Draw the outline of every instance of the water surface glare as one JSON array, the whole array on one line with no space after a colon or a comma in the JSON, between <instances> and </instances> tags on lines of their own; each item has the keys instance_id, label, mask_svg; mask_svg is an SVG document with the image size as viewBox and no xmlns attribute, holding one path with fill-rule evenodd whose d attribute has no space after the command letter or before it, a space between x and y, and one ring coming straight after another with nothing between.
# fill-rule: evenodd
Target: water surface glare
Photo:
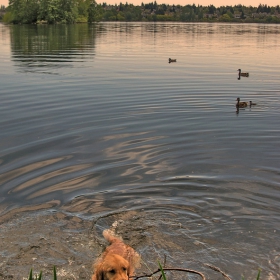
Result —
<instances>
[{"instance_id":1,"label":"water surface glare","mask_svg":"<svg viewBox=\"0 0 280 280\"><path fill-rule=\"evenodd\" d=\"M0 24L0 130L0 230L8 232L11 216L27 213L27 221L33 220L33 214L61 213L56 223L65 227L75 218L86 228L87 222L99 218L95 225L99 232L117 218L131 224L127 239L142 235L134 245L149 266L166 254L168 265L203 270L209 279L223 279L221 275L205 268L204 264L209 263L219 267L234 279L240 279L243 273L246 279L255 279L258 269L262 268L262 278L271 280L280 279L280 203L280 79L280 25L247 24L173 23L111 23L68 25L11 26ZM65 270L64 279L87 279L77 272L78 263L65 265L57 252L54 257ZM20 266L4 261L8 273L25 272L33 263ZM257 104L237 111L235 105L237 96L243 101L252 101ZM0 258L14 259L11 248L0 249ZM249 77L238 78L238 68L249 73ZM77 243L71 239L80 229L69 235L70 248ZM79 249L71 251L73 258L80 259ZM53 240L63 240L62 234L53 236ZM177 59L176 63L168 63L169 58ZM46 263L53 263L43 254ZM89 257L82 262L92 263ZM56 226L50 222L49 228Z\"/></svg>"}]
</instances>

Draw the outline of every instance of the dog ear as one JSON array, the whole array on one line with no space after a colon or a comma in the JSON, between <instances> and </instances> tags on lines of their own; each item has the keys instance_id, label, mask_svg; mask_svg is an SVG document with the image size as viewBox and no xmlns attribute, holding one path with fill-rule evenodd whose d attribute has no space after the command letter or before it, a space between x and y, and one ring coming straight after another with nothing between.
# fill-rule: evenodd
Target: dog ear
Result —
<instances>
[{"instance_id":1,"label":"dog ear","mask_svg":"<svg viewBox=\"0 0 280 280\"><path fill-rule=\"evenodd\" d=\"M96 266L95 269L94 276L93 276L93 280L104 280L103 270L102 268L102 264L100 264ZM95 279L94 277L95 276Z\"/></svg>"},{"instance_id":2,"label":"dog ear","mask_svg":"<svg viewBox=\"0 0 280 280\"><path fill-rule=\"evenodd\" d=\"M132 270L130 264L129 265L127 269L127 274L128 278L132 276L135 276L133 275L132 274Z\"/></svg>"}]
</instances>

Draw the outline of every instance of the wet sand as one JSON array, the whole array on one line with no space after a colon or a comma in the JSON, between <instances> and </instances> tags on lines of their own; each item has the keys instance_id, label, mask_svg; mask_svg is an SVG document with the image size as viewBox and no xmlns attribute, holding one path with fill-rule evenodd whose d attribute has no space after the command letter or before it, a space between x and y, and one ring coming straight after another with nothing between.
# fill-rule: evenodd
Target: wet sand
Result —
<instances>
[{"instance_id":1,"label":"wet sand","mask_svg":"<svg viewBox=\"0 0 280 280\"><path fill-rule=\"evenodd\" d=\"M107 244L102 236L102 231L115 223L115 232L122 237L124 241L138 251L142 257L141 266L137 271L137 276L157 270L157 261L164 262L167 255L167 266L185 267L184 261L172 263L172 258L178 259L179 255L185 253L187 244L185 238L170 240L170 226L175 233L183 225L171 223L170 217L159 220L151 215L147 219L147 214L140 211L125 211L118 213L109 213L92 218L80 218L76 215L54 211L42 210L37 212L30 212L10 214L0 221L1 246L0 251L0 279L14 279L18 280L27 279L31 267L36 274L42 270L45 280L52 279L53 265L57 268L58 279L63 280L70 279L91 279L93 262L103 251ZM208 275L207 279L224 279L222 276L204 267L201 271L201 262L198 267L192 267ZM169 279L185 279L187 274L177 274ZM200 277L192 275L192 279L201 279ZM196 248L195 242L191 241L192 247ZM152 279L158 279L158 275ZM168 235L165 230L169 231Z\"/></svg>"},{"instance_id":2,"label":"wet sand","mask_svg":"<svg viewBox=\"0 0 280 280\"><path fill-rule=\"evenodd\" d=\"M26 213L24 214L18 214L8 221L0 225L1 240L0 259L0 279L16 279L21 280L28 275L32 267L34 272L39 273L42 269L44 279L52 279L52 274L53 266L57 266L57 274L60 279L89 279L92 271L92 263L96 255L100 253L102 249L90 236L89 229L91 225L91 221L86 221L76 217L67 216L62 213L46 213L34 214Z\"/></svg>"}]
</instances>

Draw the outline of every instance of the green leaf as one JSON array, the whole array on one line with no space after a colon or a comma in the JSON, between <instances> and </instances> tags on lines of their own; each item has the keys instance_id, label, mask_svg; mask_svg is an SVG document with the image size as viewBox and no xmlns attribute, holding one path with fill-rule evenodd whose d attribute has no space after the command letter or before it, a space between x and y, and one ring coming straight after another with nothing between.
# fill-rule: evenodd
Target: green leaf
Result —
<instances>
[{"instance_id":1,"label":"green leaf","mask_svg":"<svg viewBox=\"0 0 280 280\"><path fill-rule=\"evenodd\" d=\"M53 272L54 274L53 279L56 280L57 280L56 267L54 265Z\"/></svg>"},{"instance_id":2,"label":"green leaf","mask_svg":"<svg viewBox=\"0 0 280 280\"><path fill-rule=\"evenodd\" d=\"M261 271L260 268L257 276L257 280L261 279L260 278L260 275Z\"/></svg>"},{"instance_id":3,"label":"green leaf","mask_svg":"<svg viewBox=\"0 0 280 280\"><path fill-rule=\"evenodd\" d=\"M33 276L32 267L29 274L29 276L28 280L33 280L33 278L32 274Z\"/></svg>"},{"instance_id":4,"label":"green leaf","mask_svg":"<svg viewBox=\"0 0 280 280\"><path fill-rule=\"evenodd\" d=\"M38 280L42 280L42 272L41 270L39 276Z\"/></svg>"},{"instance_id":5,"label":"green leaf","mask_svg":"<svg viewBox=\"0 0 280 280\"><path fill-rule=\"evenodd\" d=\"M163 269L161 264L159 263L161 262L158 262L160 270L161 270L162 276L164 280L166 280L166 277Z\"/></svg>"}]
</instances>

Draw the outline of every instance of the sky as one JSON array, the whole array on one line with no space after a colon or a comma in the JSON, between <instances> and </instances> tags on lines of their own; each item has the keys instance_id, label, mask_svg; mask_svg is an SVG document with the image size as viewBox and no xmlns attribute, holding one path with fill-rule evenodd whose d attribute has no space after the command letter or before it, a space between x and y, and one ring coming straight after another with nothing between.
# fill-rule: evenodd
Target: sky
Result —
<instances>
[{"instance_id":1,"label":"sky","mask_svg":"<svg viewBox=\"0 0 280 280\"><path fill-rule=\"evenodd\" d=\"M247 6L257 6L261 3L262 4L266 4L270 6L275 6L280 5L280 0L157 0L155 1L159 4L165 3L164 4L178 5L176 4L183 6L189 4L194 4L198 5L207 6L212 4L217 7L221 6L225 6L227 5L232 6L240 4ZM144 4L152 2L154 2L154 0L96 0L97 3L101 3L105 2L108 4L119 4L120 2L124 3L128 2L130 4L139 5L143 2ZM8 4L9 0L0 0L0 5L8 6Z\"/></svg>"}]
</instances>

